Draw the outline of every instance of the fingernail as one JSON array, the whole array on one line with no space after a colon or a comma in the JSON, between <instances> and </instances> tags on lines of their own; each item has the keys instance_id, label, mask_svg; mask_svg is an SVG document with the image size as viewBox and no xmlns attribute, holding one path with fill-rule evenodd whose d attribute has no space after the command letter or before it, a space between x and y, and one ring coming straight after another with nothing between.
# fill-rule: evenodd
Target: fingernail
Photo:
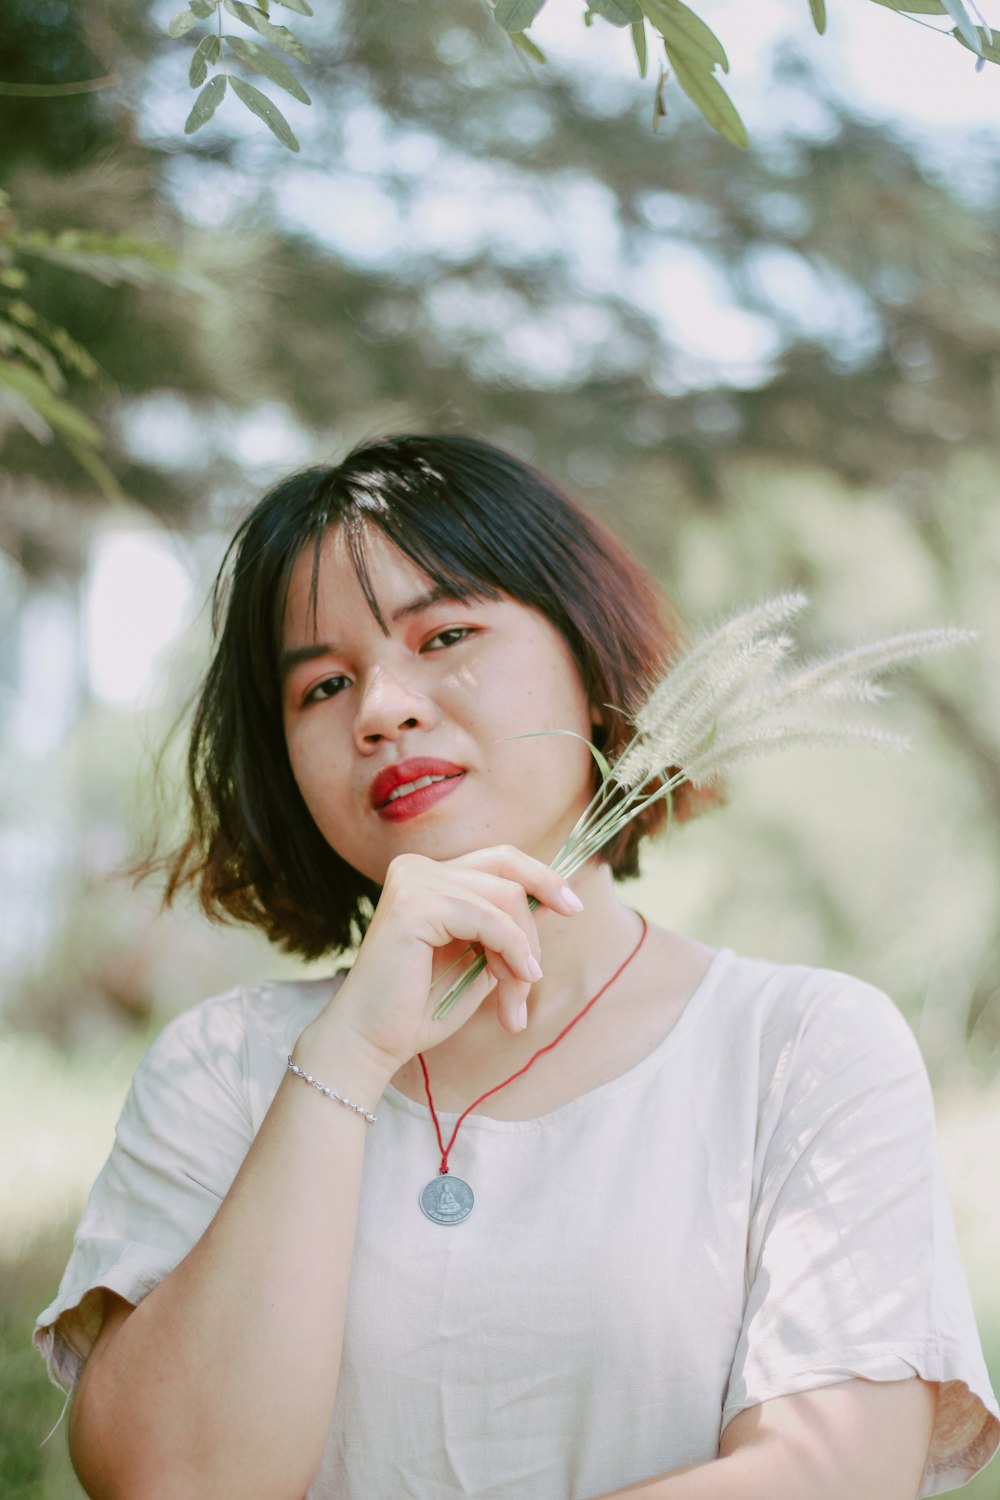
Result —
<instances>
[{"instance_id":1,"label":"fingernail","mask_svg":"<svg viewBox=\"0 0 1000 1500\"><path fill-rule=\"evenodd\" d=\"M561 889L560 893L563 904L572 911L578 912L583 910L583 903L569 885L564 885Z\"/></svg>"},{"instance_id":2,"label":"fingernail","mask_svg":"<svg viewBox=\"0 0 1000 1500\"><path fill-rule=\"evenodd\" d=\"M533 955L529 954L526 963L526 968L531 978L536 981L542 978L543 972L537 960Z\"/></svg>"},{"instance_id":3,"label":"fingernail","mask_svg":"<svg viewBox=\"0 0 1000 1500\"><path fill-rule=\"evenodd\" d=\"M522 1002L518 1009L517 1016L518 1029L522 1030L526 1028L528 1019L528 1011L526 1002Z\"/></svg>"}]
</instances>

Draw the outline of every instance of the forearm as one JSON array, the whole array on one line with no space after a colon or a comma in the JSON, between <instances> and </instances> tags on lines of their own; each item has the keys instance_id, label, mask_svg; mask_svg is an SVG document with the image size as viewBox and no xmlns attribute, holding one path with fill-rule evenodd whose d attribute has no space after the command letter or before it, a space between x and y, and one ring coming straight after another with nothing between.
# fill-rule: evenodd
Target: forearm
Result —
<instances>
[{"instance_id":1,"label":"forearm","mask_svg":"<svg viewBox=\"0 0 1000 1500\"><path fill-rule=\"evenodd\" d=\"M288 1073L231 1187L207 1231L175 1270L131 1313L85 1369L74 1407L71 1435L74 1463L96 1500L227 1500L252 1494L255 1500L302 1500L320 1459L336 1395L367 1122ZM300 1066L372 1109L388 1080L371 1059L334 1044L333 1035L309 1029L292 1054Z\"/></svg>"},{"instance_id":2,"label":"forearm","mask_svg":"<svg viewBox=\"0 0 1000 1500\"><path fill-rule=\"evenodd\" d=\"M766 1482L738 1462L746 1454L736 1454L729 1457L685 1466L602 1496L600 1500L670 1500L782 1500L786 1492L776 1486L776 1477L772 1472Z\"/></svg>"},{"instance_id":3,"label":"forearm","mask_svg":"<svg viewBox=\"0 0 1000 1500\"><path fill-rule=\"evenodd\" d=\"M766 1400L739 1413L723 1430L719 1458L673 1470L600 1498L606 1500L790 1500L912 1500L919 1493L934 1424L938 1390L936 1384L912 1378L889 1382L852 1378L831 1385Z\"/></svg>"}]
</instances>

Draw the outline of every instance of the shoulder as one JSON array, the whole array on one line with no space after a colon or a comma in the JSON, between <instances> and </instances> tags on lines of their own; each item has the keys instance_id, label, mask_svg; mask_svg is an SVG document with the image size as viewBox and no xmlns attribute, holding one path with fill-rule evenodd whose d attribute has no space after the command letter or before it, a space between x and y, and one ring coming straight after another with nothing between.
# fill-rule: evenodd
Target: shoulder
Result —
<instances>
[{"instance_id":1,"label":"shoulder","mask_svg":"<svg viewBox=\"0 0 1000 1500\"><path fill-rule=\"evenodd\" d=\"M322 978L294 981L267 981L253 985L241 985L196 1004L170 1019L155 1036L136 1071L134 1086L140 1088L156 1079L214 1075L216 1083L242 1095L264 1060L287 1055L304 1028L316 1017L344 977L342 973Z\"/></svg>"},{"instance_id":2,"label":"shoulder","mask_svg":"<svg viewBox=\"0 0 1000 1500\"><path fill-rule=\"evenodd\" d=\"M264 981L253 985L239 985L188 1008L168 1020L157 1034L151 1049L169 1050L174 1047L182 1049L197 1042L216 1040L229 1043L238 1038L282 1034L297 1025L302 1028L315 1018L342 981L343 971L316 979Z\"/></svg>"},{"instance_id":3,"label":"shoulder","mask_svg":"<svg viewBox=\"0 0 1000 1500\"><path fill-rule=\"evenodd\" d=\"M917 1047L913 1032L894 1000L879 987L853 974L831 968L748 957L723 948L715 961L722 969L719 999L730 1008L755 1017L762 1028L806 1039L822 1034L830 1043L866 1036L873 1040L892 1040L908 1049Z\"/></svg>"},{"instance_id":4,"label":"shoulder","mask_svg":"<svg viewBox=\"0 0 1000 1500\"><path fill-rule=\"evenodd\" d=\"M757 1049L756 1100L758 1144L795 1154L820 1129L845 1152L854 1148L858 1137L866 1139L903 1123L922 1138L934 1129L933 1099L925 1063L912 1028L888 993L858 976L830 968L746 958L728 954L728 998L736 1003L729 1031L735 1053L739 1035ZM734 1018L743 1009L754 1040Z\"/></svg>"},{"instance_id":5,"label":"shoulder","mask_svg":"<svg viewBox=\"0 0 1000 1500\"><path fill-rule=\"evenodd\" d=\"M914 1032L893 999L879 987L853 974L831 968L746 957L723 948L716 957L710 975L713 1045L730 1058L733 1068L745 1076L748 1066L756 1072L759 1101L789 1105L793 1098L816 1097L819 1090L848 1095L870 1086L882 1090L902 1081L914 1096L929 1097L926 1067Z\"/></svg>"}]
</instances>

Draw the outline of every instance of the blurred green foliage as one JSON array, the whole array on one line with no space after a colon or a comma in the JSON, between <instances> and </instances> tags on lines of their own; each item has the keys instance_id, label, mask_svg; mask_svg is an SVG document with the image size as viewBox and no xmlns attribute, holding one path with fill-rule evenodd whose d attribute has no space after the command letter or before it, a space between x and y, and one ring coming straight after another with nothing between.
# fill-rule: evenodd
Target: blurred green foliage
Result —
<instances>
[{"instance_id":1,"label":"blurred green foliage","mask_svg":"<svg viewBox=\"0 0 1000 1500\"><path fill-rule=\"evenodd\" d=\"M106 284L49 255L31 263L31 305L106 372L98 384L64 367L65 395L104 436L103 459L126 500L112 506L65 447L29 430L0 395L0 877L40 923L27 955L6 963L1 1035L11 1160L18 1126L32 1192L15 1176L0 1254L0 1491L47 1500L77 1495L60 1434L38 1450L60 1407L25 1334L56 1283L79 1202L105 1151L129 1069L149 1033L169 1012L238 980L289 969L250 935L210 931L186 913L157 918L154 899L119 876L150 812L149 761L200 674L209 632L201 615L160 673L160 693L141 715L97 700L78 656L75 699L59 742L39 752L16 726L37 607L53 599L82 622L88 569L102 527L146 520L169 532L203 593L233 521L276 474L379 432L406 427L475 429L549 468L635 548L694 623L789 586L812 592L808 647L949 621L980 629L979 648L909 677L891 711L920 747L904 762L830 752L746 770L727 808L673 837L628 896L655 918L736 949L853 969L889 990L912 1020L938 1088L990 1089L1000 1054L1000 633L995 600L1000 552L998 161L995 138L921 144L847 112L793 54L766 79L776 124L740 156L680 104L652 135L645 102L600 65L524 72L486 8L437 0L397 4L392 34L364 0L333 0L309 21L311 111L293 97L287 115L303 149L292 159L253 121L225 111L185 138L175 111L189 61L164 32L170 14L138 0L6 0L5 78L28 85L119 75L119 87L59 98L0 94L0 172L22 221L54 246L69 225L92 241L157 244L180 274ZM1000 1326L988 1267L967 1237L989 1358L1000 1370ZM958 1156L951 1181L983 1182L983 1160ZM965 1493L998 1500L1000 1477L988 1472ZM971 1206L966 1220L995 1248L995 1227ZM697 344L715 318L724 336Z\"/></svg>"},{"instance_id":2,"label":"blurred green foliage","mask_svg":"<svg viewBox=\"0 0 1000 1500\"><path fill-rule=\"evenodd\" d=\"M32 1308L40 1297L44 1302L53 1279L58 1279L66 1241L63 1233L33 1247L32 1258L13 1266L0 1264L0 1491L7 1500L80 1500L84 1493L72 1470L65 1438L65 1424L42 1446L61 1411L62 1397L49 1381L43 1365L31 1346Z\"/></svg>"},{"instance_id":3,"label":"blurred green foliage","mask_svg":"<svg viewBox=\"0 0 1000 1500\"><path fill-rule=\"evenodd\" d=\"M103 440L100 430L66 395L71 378L92 382L104 376L91 355L65 328L51 324L32 304L31 268L41 261L112 287L124 284L141 287L174 280L174 258L161 247L128 238L64 228L56 234L22 227L6 193L0 192L0 383L5 389L7 410L30 436L45 444L58 437L107 500L124 499L116 478L100 456Z\"/></svg>"}]
</instances>

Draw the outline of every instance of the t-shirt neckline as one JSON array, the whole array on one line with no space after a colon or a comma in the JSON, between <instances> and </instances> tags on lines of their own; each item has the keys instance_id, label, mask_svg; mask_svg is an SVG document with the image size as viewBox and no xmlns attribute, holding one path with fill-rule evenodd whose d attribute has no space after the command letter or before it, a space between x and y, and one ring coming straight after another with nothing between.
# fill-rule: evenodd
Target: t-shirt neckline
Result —
<instances>
[{"instance_id":1,"label":"t-shirt neckline","mask_svg":"<svg viewBox=\"0 0 1000 1500\"><path fill-rule=\"evenodd\" d=\"M732 956L731 948L723 947L716 950L708 966L685 1005L680 1017L664 1038L643 1058L622 1073L546 1113L520 1120L500 1120L485 1114L472 1113L466 1117L462 1129L515 1132L551 1124L573 1113L592 1107L614 1093L639 1082L646 1073L656 1068L682 1041L693 1028L727 960ZM413 1100L389 1082L382 1098L404 1112L431 1123L430 1111L425 1103ZM437 1110L440 1122L457 1120L461 1111Z\"/></svg>"}]
</instances>

